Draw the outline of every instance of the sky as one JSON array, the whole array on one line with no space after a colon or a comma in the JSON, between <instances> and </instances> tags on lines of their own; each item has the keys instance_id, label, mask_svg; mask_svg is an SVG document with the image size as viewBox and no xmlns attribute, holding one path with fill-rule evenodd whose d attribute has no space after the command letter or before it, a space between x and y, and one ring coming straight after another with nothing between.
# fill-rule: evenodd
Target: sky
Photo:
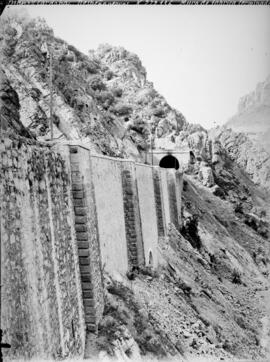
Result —
<instances>
[{"instance_id":1,"label":"sky","mask_svg":"<svg viewBox=\"0 0 270 362\"><path fill-rule=\"evenodd\" d=\"M192 123L199 123L207 129L224 123L237 112L237 107L240 97L254 90L258 82L264 81L270 73L270 6L235 6L231 5L201 6L140 6L120 5L116 6L102 5L60 5L51 6L31 5L24 6L32 17L42 16L53 29L55 35L65 40L87 54L89 49L96 49L100 43L108 43L114 46L121 46L138 55L147 71L147 78L154 83L154 87L164 96L169 104L183 113L187 120Z\"/></svg>"}]
</instances>

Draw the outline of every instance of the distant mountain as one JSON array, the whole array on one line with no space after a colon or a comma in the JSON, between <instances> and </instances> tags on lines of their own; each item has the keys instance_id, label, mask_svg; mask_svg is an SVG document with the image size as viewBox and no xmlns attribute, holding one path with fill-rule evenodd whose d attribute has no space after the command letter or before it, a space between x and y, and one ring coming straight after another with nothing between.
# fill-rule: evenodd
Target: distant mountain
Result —
<instances>
[{"instance_id":1,"label":"distant mountain","mask_svg":"<svg viewBox=\"0 0 270 362\"><path fill-rule=\"evenodd\" d=\"M269 75L265 81L259 83L254 91L242 97L239 102L237 114L232 117L226 124L226 126L236 132L240 132L244 133L251 139L259 143L270 153L270 77Z\"/></svg>"}]
</instances>

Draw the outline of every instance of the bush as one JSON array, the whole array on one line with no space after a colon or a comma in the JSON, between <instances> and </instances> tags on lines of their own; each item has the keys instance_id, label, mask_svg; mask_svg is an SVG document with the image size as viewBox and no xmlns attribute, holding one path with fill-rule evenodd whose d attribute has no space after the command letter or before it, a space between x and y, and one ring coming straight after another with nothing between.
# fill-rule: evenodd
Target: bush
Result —
<instances>
[{"instance_id":1,"label":"bush","mask_svg":"<svg viewBox=\"0 0 270 362\"><path fill-rule=\"evenodd\" d=\"M202 243L198 233L198 215L193 215L184 220L184 223L181 229L181 233L190 243L193 247L199 250L202 246Z\"/></svg>"},{"instance_id":2,"label":"bush","mask_svg":"<svg viewBox=\"0 0 270 362\"><path fill-rule=\"evenodd\" d=\"M122 116L129 115L132 111L132 107L128 105L124 104L119 104L121 103L117 104L114 108L114 113L120 116Z\"/></svg>"},{"instance_id":3,"label":"bush","mask_svg":"<svg viewBox=\"0 0 270 362\"><path fill-rule=\"evenodd\" d=\"M183 190L184 192L188 190L188 183L185 179L183 182Z\"/></svg>"},{"instance_id":4,"label":"bush","mask_svg":"<svg viewBox=\"0 0 270 362\"><path fill-rule=\"evenodd\" d=\"M115 97L121 97L123 93L122 89L118 87L114 88L113 87L112 92Z\"/></svg>"},{"instance_id":5,"label":"bush","mask_svg":"<svg viewBox=\"0 0 270 362\"><path fill-rule=\"evenodd\" d=\"M137 133L144 134L146 129L147 129L146 124L143 120L137 119L136 119L131 126L130 129L136 131Z\"/></svg>"},{"instance_id":6,"label":"bush","mask_svg":"<svg viewBox=\"0 0 270 362\"><path fill-rule=\"evenodd\" d=\"M89 84L92 90L93 89L95 91L99 91L106 90L106 86L102 81L101 77L98 75L93 76L89 81Z\"/></svg>"},{"instance_id":7,"label":"bush","mask_svg":"<svg viewBox=\"0 0 270 362\"><path fill-rule=\"evenodd\" d=\"M111 80L113 78L114 74L111 70L107 70L105 73L105 76L106 80Z\"/></svg>"},{"instance_id":8,"label":"bush","mask_svg":"<svg viewBox=\"0 0 270 362\"><path fill-rule=\"evenodd\" d=\"M235 269L234 269L232 273L232 283L237 284L242 284L241 274L239 270Z\"/></svg>"},{"instance_id":9,"label":"bush","mask_svg":"<svg viewBox=\"0 0 270 362\"><path fill-rule=\"evenodd\" d=\"M114 102L114 97L112 93L108 91L101 91L97 96L97 100L101 103L103 108L107 110Z\"/></svg>"},{"instance_id":10,"label":"bush","mask_svg":"<svg viewBox=\"0 0 270 362\"><path fill-rule=\"evenodd\" d=\"M260 235L264 238L268 239L269 225L266 221L265 221L261 219L257 216L253 214L249 213L251 214L245 214L244 217L244 221L246 225L250 227Z\"/></svg>"},{"instance_id":11,"label":"bush","mask_svg":"<svg viewBox=\"0 0 270 362\"><path fill-rule=\"evenodd\" d=\"M165 116L165 113L163 108L159 107L153 110L153 115L160 118Z\"/></svg>"}]
</instances>

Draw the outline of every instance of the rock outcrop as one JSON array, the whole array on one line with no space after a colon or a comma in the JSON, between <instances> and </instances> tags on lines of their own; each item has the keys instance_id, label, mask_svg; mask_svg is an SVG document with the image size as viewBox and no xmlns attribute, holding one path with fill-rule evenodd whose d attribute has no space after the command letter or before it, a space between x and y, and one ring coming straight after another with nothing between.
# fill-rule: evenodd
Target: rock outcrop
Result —
<instances>
[{"instance_id":1,"label":"rock outcrop","mask_svg":"<svg viewBox=\"0 0 270 362\"><path fill-rule=\"evenodd\" d=\"M265 81L259 83L254 91L242 97L239 102L237 114L232 117L226 124L227 128L232 128L233 131L245 133L249 138L257 142L264 147L266 151L270 152L270 77L269 75Z\"/></svg>"},{"instance_id":2,"label":"rock outcrop","mask_svg":"<svg viewBox=\"0 0 270 362\"><path fill-rule=\"evenodd\" d=\"M25 14L7 13L1 20L1 30L0 47L2 75L2 90L8 82L18 94L9 98L18 103L19 113L13 118L13 122L20 116L21 122L27 132L31 132L38 140L47 140L50 136L49 122L50 116L50 57L52 72L52 91L53 105L52 113L54 138L60 141L67 139L79 140L87 144L94 152L120 157L130 157L136 160L142 160L140 151L148 151L152 137L154 148L192 150L196 163L193 168L199 175L203 183L211 187L214 183L210 168L222 164L221 156L224 152L258 184L269 187L269 156L265 151L246 135L239 135L224 128L208 132L199 125L189 124L181 113L170 106L166 101L154 88L153 84L147 80L147 74L138 56L121 47L113 47L107 44L100 45L97 50L91 50L87 56L54 35L52 29L41 19L31 19ZM258 86L256 91L240 101L239 114L244 117L251 112L269 107L269 78ZM220 155L216 149L218 143L223 149ZM264 138L268 140L266 131Z\"/></svg>"},{"instance_id":3,"label":"rock outcrop","mask_svg":"<svg viewBox=\"0 0 270 362\"><path fill-rule=\"evenodd\" d=\"M270 155L265 149L256 142L248 138L248 136L242 133L237 133L225 127L221 127L216 129L211 130L209 134L213 141L213 162L216 163L222 159L222 153L226 152L230 159L236 163L240 168L246 172L254 183L263 187L269 190L270 188Z\"/></svg>"},{"instance_id":4,"label":"rock outcrop","mask_svg":"<svg viewBox=\"0 0 270 362\"><path fill-rule=\"evenodd\" d=\"M10 83L2 70L0 68L0 128L5 131L7 130L12 131L22 136L27 137L33 138L31 134L23 125L20 120L20 106L18 96L15 90L11 87Z\"/></svg>"},{"instance_id":5,"label":"rock outcrop","mask_svg":"<svg viewBox=\"0 0 270 362\"><path fill-rule=\"evenodd\" d=\"M270 108L270 76L268 76L266 80L263 82L258 83L258 84L255 90L249 94L242 97L239 102L238 109L238 113L240 114L248 111L256 107L263 106L269 106Z\"/></svg>"},{"instance_id":6,"label":"rock outcrop","mask_svg":"<svg viewBox=\"0 0 270 362\"><path fill-rule=\"evenodd\" d=\"M26 14L20 15L8 11L1 19L1 29L0 50L2 57L2 69L13 88L17 91L20 104L20 117L22 124L40 140L49 139L50 97L50 66L52 70L53 126L54 138L59 140L66 139L78 139L88 144L94 152L120 157L131 157L135 159L140 159L140 151L146 151L149 147L151 133L153 135L155 147L172 148L187 144L186 137L201 127L190 126L180 112L172 108L166 101L154 88L152 83L147 80L146 71L137 55L129 52L121 47L113 47L106 44L99 46L97 50L89 52L88 56L82 53L61 39L55 37L52 31L42 19L29 19Z\"/></svg>"}]
</instances>

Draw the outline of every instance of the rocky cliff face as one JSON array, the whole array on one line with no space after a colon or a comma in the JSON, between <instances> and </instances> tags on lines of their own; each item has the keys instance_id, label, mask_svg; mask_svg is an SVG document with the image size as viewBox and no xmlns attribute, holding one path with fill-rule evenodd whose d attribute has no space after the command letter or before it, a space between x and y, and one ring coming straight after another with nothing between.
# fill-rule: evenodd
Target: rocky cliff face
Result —
<instances>
[{"instance_id":1,"label":"rocky cliff face","mask_svg":"<svg viewBox=\"0 0 270 362\"><path fill-rule=\"evenodd\" d=\"M147 80L145 70L137 56L120 47L116 48L109 45L101 45L96 51L90 51L88 57L61 39L55 37L52 31L42 19L30 19L25 15L12 14L7 12L5 16L1 18L1 29L0 50L2 57L2 70L12 86L17 92L20 105L20 118L23 125L38 139L49 139L50 95L50 57L52 72L53 115L53 126L54 138L60 139L78 139L86 143L96 152L121 157L132 157L140 160L140 151L149 149L150 133L154 138L154 146L167 148L184 147L188 146L187 137L192 133L202 129L202 127L189 125L182 114L168 105L165 99L154 88L152 83Z\"/></svg>"},{"instance_id":2,"label":"rocky cliff face","mask_svg":"<svg viewBox=\"0 0 270 362\"><path fill-rule=\"evenodd\" d=\"M194 154L195 162L194 169L204 184L210 187L214 185L213 165L217 165L216 160L218 156L214 148L218 143L229 157L245 170L255 183L269 187L269 154L246 135L239 135L224 128L212 131L208 134L200 125L190 125L180 112L172 108L147 79L146 71L137 55L129 52L121 47L113 47L107 44L99 46L97 50L91 50L87 56L61 39L55 37L52 31L42 19L30 19L24 14L19 15L7 12L0 22L1 34L0 42L2 90L4 95L7 82L18 93L10 97L9 110L14 102L18 105L18 112L13 118L14 123L19 117L25 131L40 140L49 140L50 92L50 65L52 69L53 127L54 138L60 141L67 139L79 140L87 144L95 152L120 157L131 157L137 160L141 160L141 151L149 150L151 135L154 148L176 149L190 149ZM241 99L238 116L227 123L237 125L240 116L244 119L252 113L259 117L263 110L270 109L269 92L269 78L266 82L259 84L255 92ZM245 121L243 127L248 130L249 121ZM266 131L263 138L268 142ZM270 123L264 122L265 127Z\"/></svg>"},{"instance_id":3,"label":"rocky cliff face","mask_svg":"<svg viewBox=\"0 0 270 362\"><path fill-rule=\"evenodd\" d=\"M239 102L238 109L238 113L240 114L248 111L256 107L265 106L270 106L270 76L268 76L266 80L263 82L258 83L258 84L255 90L249 94L246 95L241 98Z\"/></svg>"},{"instance_id":4,"label":"rocky cliff face","mask_svg":"<svg viewBox=\"0 0 270 362\"><path fill-rule=\"evenodd\" d=\"M15 90L11 87L10 83L2 70L0 68L0 121L1 129L6 130L12 131L22 136L31 138L32 136L30 133L23 125L20 121L20 112L19 114L20 106L18 96Z\"/></svg>"},{"instance_id":5,"label":"rocky cliff face","mask_svg":"<svg viewBox=\"0 0 270 362\"><path fill-rule=\"evenodd\" d=\"M269 153L270 149L270 81L270 77L269 75L265 81L259 83L254 91L242 97L239 102L237 114L232 117L226 124L227 127L237 132L242 132L248 135L249 138L260 143Z\"/></svg>"},{"instance_id":6,"label":"rocky cliff face","mask_svg":"<svg viewBox=\"0 0 270 362\"><path fill-rule=\"evenodd\" d=\"M216 145L216 150L214 150L213 155L216 160L220 152L220 146L224 149L229 157L233 161L243 170L247 173L254 183L270 190L270 155L263 147L256 142L252 140L246 135L242 133L237 133L225 127L221 127L211 131L210 134Z\"/></svg>"}]
</instances>

